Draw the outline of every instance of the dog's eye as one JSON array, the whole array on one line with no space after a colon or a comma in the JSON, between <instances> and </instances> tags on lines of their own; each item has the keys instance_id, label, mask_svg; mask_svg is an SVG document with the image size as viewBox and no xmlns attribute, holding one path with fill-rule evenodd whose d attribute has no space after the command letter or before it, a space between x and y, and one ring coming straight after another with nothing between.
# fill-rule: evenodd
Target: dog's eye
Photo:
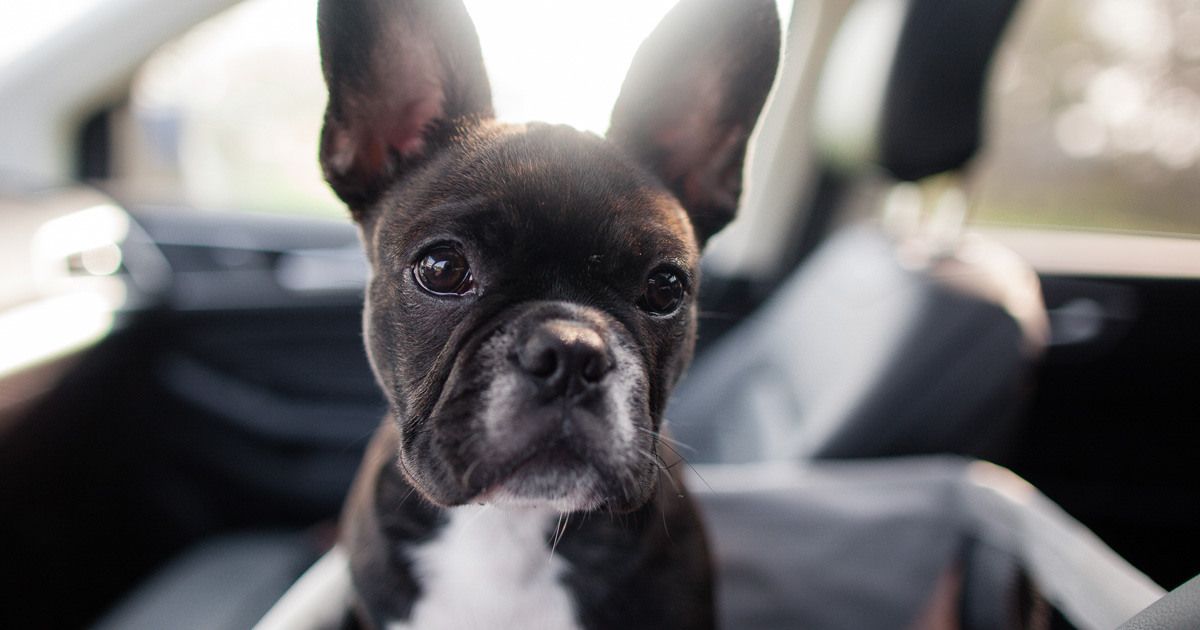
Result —
<instances>
[{"instance_id":1,"label":"dog's eye","mask_svg":"<svg viewBox=\"0 0 1200 630\"><path fill-rule=\"evenodd\" d=\"M429 249L413 267L414 278L424 290L437 295L464 295L474 290L474 283L466 258L453 247L444 245Z\"/></svg>"},{"instance_id":2,"label":"dog's eye","mask_svg":"<svg viewBox=\"0 0 1200 630\"><path fill-rule=\"evenodd\" d=\"M659 315L667 315L673 313L680 305L684 296L684 286L679 274L668 268L659 268L650 274L646 281L644 291L639 301L639 307L652 314Z\"/></svg>"}]
</instances>

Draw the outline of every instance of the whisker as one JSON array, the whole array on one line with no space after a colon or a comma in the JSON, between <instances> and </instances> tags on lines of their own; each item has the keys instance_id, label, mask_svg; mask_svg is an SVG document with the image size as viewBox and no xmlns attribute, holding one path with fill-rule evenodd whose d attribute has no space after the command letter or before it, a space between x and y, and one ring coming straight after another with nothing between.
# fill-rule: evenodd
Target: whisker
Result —
<instances>
[{"instance_id":1,"label":"whisker","mask_svg":"<svg viewBox=\"0 0 1200 630\"><path fill-rule=\"evenodd\" d=\"M360 444L369 442L370 440L378 430L377 428L373 428L360 434L351 441L344 445L341 451L342 456L348 453L353 449L354 449ZM1 388L0 391L4 391Z\"/></svg>"},{"instance_id":2,"label":"whisker","mask_svg":"<svg viewBox=\"0 0 1200 630\"><path fill-rule=\"evenodd\" d=\"M407 493L397 502L394 513L399 513L403 506L407 501L415 492L415 487L410 486Z\"/></svg>"},{"instance_id":3,"label":"whisker","mask_svg":"<svg viewBox=\"0 0 1200 630\"><path fill-rule=\"evenodd\" d=\"M657 453L643 449L638 448L634 451L640 455L651 461L651 463L661 470L668 470L664 465L659 463L661 458Z\"/></svg>"},{"instance_id":4,"label":"whisker","mask_svg":"<svg viewBox=\"0 0 1200 630\"><path fill-rule=\"evenodd\" d=\"M681 449L682 449L695 453L698 451L693 447L683 443L674 438L648 428L638 426L640 427L635 427L637 430L652 436L657 439L662 443L669 444Z\"/></svg>"},{"instance_id":5,"label":"whisker","mask_svg":"<svg viewBox=\"0 0 1200 630\"><path fill-rule=\"evenodd\" d=\"M484 438L483 434L479 432L474 433L460 444L457 450L459 455L464 455L466 451L478 441Z\"/></svg>"},{"instance_id":6,"label":"whisker","mask_svg":"<svg viewBox=\"0 0 1200 630\"><path fill-rule=\"evenodd\" d=\"M664 532L666 536L669 541L671 540L671 535L669 529L666 513L661 504L660 503L657 507L662 519L663 526Z\"/></svg>"},{"instance_id":7,"label":"whisker","mask_svg":"<svg viewBox=\"0 0 1200 630\"><path fill-rule=\"evenodd\" d=\"M671 450L674 455L689 468L692 472L708 489L714 496L718 494L708 483L692 464L676 450L664 442L662 442L663 446Z\"/></svg>"},{"instance_id":8,"label":"whisker","mask_svg":"<svg viewBox=\"0 0 1200 630\"><path fill-rule=\"evenodd\" d=\"M470 487L469 479L475 468L481 463L481 459L475 459L468 467L464 473L462 477L461 482L463 486Z\"/></svg>"},{"instance_id":9,"label":"whisker","mask_svg":"<svg viewBox=\"0 0 1200 630\"><path fill-rule=\"evenodd\" d=\"M682 488L677 480L676 480L674 475L668 473L672 469L666 465L665 460L662 460L663 464L660 469L668 472L666 476L670 482L676 494L682 494ZM658 456L661 461L661 456Z\"/></svg>"},{"instance_id":10,"label":"whisker","mask_svg":"<svg viewBox=\"0 0 1200 630\"><path fill-rule=\"evenodd\" d=\"M554 536L552 540L552 546L550 554L550 559L552 562L557 546L565 534L566 529L569 522L569 515L560 511L558 523L556 526Z\"/></svg>"}]
</instances>

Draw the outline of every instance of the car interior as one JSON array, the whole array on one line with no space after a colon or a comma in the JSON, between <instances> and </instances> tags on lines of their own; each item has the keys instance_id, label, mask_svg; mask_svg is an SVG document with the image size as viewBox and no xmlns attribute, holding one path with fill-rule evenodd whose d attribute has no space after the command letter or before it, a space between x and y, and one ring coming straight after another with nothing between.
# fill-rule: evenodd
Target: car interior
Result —
<instances>
[{"instance_id":1,"label":"car interior","mask_svg":"<svg viewBox=\"0 0 1200 630\"><path fill-rule=\"evenodd\" d=\"M716 549L723 628L1193 628L1200 624L1200 465L1200 417L1194 392L1200 336L1200 230L1074 228L1040 221L994 222L982 209L995 147L1005 146L995 104L1021 37L1051 11L1132 11L1117 0L826 0L791 4L780 75L752 148L741 217L707 257L696 359L668 406L670 429ZM345 218L223 211L145 191L179 182L131 157L130 145L174 146L172 118L138 118L133 72L169 40L236 2L199 0L161 19L153 33L131 35L106 88L75 60L150 2L138 0L36 49L20 72L0 70L0 102L22 86L77 85L78 93L43 87L28 107L51 119L50 94L71 104L61 120L30 119L13 102L3 108L0 145L35 144L30 128L50 126L63 147L57 178L20 175L19 157L0 160L0 216L8 242L0 306L0 536L12 543L5 554L0 628L295 630L334 624L346 607L346 561L334 545L341 502L385 406L362 348L362 295L367 271L354 226ZM1158 213L1155 193L1118 194L1090 183L1133 215ZM1200 77L1200 27L1171 57ZM49 325L53 354L23 360L19 349ZM1200 167L1193 163L1168 173L1185 194L1200 188ZM1072 139L1070 108L1044 133ZM1188 4L1183 16L1200 26L1200 9ZM1083 54L1064 44L1053 59Z\"/></svg>"}]
</instances>

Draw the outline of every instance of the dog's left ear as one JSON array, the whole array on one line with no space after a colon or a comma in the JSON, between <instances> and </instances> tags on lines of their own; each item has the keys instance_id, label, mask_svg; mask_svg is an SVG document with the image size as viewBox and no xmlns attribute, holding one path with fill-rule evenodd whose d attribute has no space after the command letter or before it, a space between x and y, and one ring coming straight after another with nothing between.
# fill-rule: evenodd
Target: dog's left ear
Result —
<instances>
[{"instance_id":1,"label":"dog's left ear","mask_svg":"<svg viewBox=\"0 0 1200 630\"><path fill-rule=\"evenodd\" d=\"M614 109L607 137L660 177L677 196L689 215L702 244L734 218L740 194L747 142L773 82L779 60L780 27L775 0L682 0L638 49Z\"/></svg>"}]
</instances>

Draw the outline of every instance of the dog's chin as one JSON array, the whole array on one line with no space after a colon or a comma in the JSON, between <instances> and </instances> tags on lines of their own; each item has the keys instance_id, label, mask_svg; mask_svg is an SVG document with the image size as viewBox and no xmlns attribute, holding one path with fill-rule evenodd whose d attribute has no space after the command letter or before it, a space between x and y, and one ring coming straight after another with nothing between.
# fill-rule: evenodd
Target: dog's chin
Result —
<instances>
[{"instance_id":1,"label":"dog's chin","mask_svg":"<svg viewBox=\"0 0 1200 630\"><path fill-rule=\"evenodd\" d=\"M598 509L604 504L602 498L586 490L571 490L555 495L544 495L526 492L523 488L510 488L505 484L478 497L473 503L491 505L501 509L520 508L547 508L560 513L586 512Z\"/></svg>"},{"instance_id":2,"label":"dog's chin","mask_svg":"<svg viewBox=\"0 0 1200 630\"><path fill-rule=\"evenodd\" d=\"M470 503L487 504L502 508L549 508L561 513L592 511L605 507L619 511L629 510L613 503L625 503L632 499L627 492L620 492L620 497L615 496L610 483L606 483L605 476L593 465L576 460L550 455L541 454L520 464L514 470L473 498Z\"/></svg>"}]
</instances>

